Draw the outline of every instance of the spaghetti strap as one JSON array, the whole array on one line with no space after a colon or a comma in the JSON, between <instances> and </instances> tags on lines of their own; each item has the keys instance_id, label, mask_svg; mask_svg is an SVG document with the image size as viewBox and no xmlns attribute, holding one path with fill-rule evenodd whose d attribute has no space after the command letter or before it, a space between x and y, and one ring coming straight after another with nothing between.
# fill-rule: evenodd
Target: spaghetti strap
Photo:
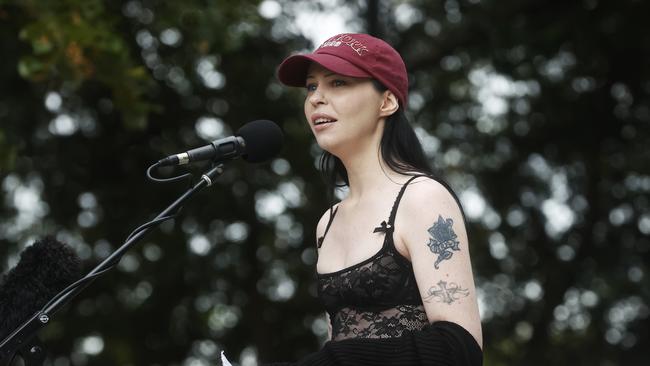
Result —
<instances>
[{"instance_id":1,"label":"spaghetti strap","mask_svg":"<svg viewBox=\"0 0 650 366\"><path fill-rule=\"evenodd\" d=\"M394 222L399 204L403 195L405 192L407 186L415 179L419 177L428 176L423 174L422 174L420 175L415 175L410 178L402 187L394 203L390 214L389 221L388 223L392 226L394 226Z\"/></svg>"},{"instance_id":2,"label":"spaghetti strap","mask_svg":"<svg viewBox=\"0 0 650 366\"><path fill-rule=\"evenodd\" d=\"M415 179L419 177L429 177L425 174L419 174L413 176L403 184L396 198L392 207L388 222L382 221L380 225L374 229L373 233L379 232L390 233L394 230L394 223L398 207L402 197L405 192L407 186ZM325 231L322 236L318 238L317 244L317 248L321 248L325 237L329 230L335 215L336 215L338 209L338 205L333 211L334 206L330 206L330 217L327 225Z\"/></svg>"},{"instance_id":3,"label":"spaghetti strap","mask_svg":"<svg viewBox=\"0 0 650 366\"><path fill-rule=\"evenodd\" d=\"M423 174L415 175L411 177L408 181L404 183L400 190L391 210L388 222L384 221L381 222L380 226L376 227L373 232L381 232L388 233L394 231L394 222L399 204L407 186L415 179L419 177L428 176Z\"/></svg>"},{"instance_id":4,"label":"spaghetti strap","mask_svg":"<svg viewBox=\"0 0 650 366\"><path fill-rule=\"evenodd\" d=\"M331 206L329 212L330 210L330 215L328 223L326 227L325 231L322 236L318 238L317 247L318 248L320 249L324 240L324 239L327 234L329 230L335 215L336 215L338 209L338 205L334 210L331 209L335 206Z\"/></svg>"}]
</instances>

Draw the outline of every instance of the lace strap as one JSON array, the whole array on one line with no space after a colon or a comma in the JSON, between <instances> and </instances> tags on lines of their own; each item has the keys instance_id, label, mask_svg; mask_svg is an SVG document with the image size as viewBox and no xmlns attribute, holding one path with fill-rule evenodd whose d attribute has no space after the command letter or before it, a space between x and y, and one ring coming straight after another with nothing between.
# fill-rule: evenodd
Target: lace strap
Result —
<instances>
[{"instance_id":1,"label":"lace strap","mask_svg":"<svg viewBox=\"0 0 650 366\"><path fill-rule=\"evenodd\" d=\"M392 227L394 226L394 222L399 204L403 195L405 192L407 186L415 179L419 177L425 176L427 175L422 174L420 175L415 175L410 178L402 187L393 205L390 215L388 223L389 226Z\"/></svg>"},{"instance_id":2,"label":"lace strap","mask_svg":"<svg viewBox=\"0 0 650 366\"><path fill-rule=\"evenodd\" d=\"M329 212L330 210L330 215L328 223L326 227L325 231L322 236L318 238L317 247L321 248L322 245L325 237L329 230L333 220L338 210L338 206L332 211L333 206L331 206Z\"/></svg>"},{"instance_id":3,"label":"lace strap","mask_svg":"<svg viewBox=\"0 0 650 366\"><path fill-rule=\"evenodd\" d=\"M397 210L397 206L398 207L402 197L408 184L416 178L418 177L427 176L425 175L415 175L410 178L402 187L392 207L388 222L382 221L380 225L374 229L373 233L382 232L387 233L392 233L394 229L394 222Z\"/></svg>"}]
</instances>

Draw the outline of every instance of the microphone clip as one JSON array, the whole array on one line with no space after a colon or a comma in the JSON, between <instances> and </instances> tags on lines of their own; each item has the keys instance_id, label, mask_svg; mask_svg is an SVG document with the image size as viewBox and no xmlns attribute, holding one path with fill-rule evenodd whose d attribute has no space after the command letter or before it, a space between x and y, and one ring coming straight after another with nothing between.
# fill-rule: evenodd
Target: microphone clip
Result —
<instances>
[{"instance_id":1,"label":"microphone clip","mask_svg":"<svg viewBox=\"0 0 650 366\"><path fill-rule=\"evenodd\" d=\"M212 141L210 144L178 154L172 155L158 161L158 167L167 166L184 165L189 163L198 161L211 160L215 163L222 162L227 160L236 158L245 153L246 144L243 138L239 136L232 136Z\"/></svg>"}]
</instances>

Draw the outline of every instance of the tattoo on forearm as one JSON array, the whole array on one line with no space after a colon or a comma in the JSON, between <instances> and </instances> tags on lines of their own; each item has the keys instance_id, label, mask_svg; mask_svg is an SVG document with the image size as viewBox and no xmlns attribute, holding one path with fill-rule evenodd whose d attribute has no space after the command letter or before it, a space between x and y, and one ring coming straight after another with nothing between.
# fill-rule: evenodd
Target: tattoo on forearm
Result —
<instances>
[{"instance_id":1,"label":"tattoo on forearm","mask_svg":"<svg viewBox=\"0 0 650 366\"><path fill-rule=\"evenodd\" d=\"M427 230L431 236L427 245L433 253L438 254L438 256L434 264L434 268L438 269L441 261L451 258L453 254L452 251L459 251L459 241L457 241L457 234L452 230L453 221L451 218L443 219L441 215L439 215L438 220Z\"/></svg>"},{"instance_id":2,"label":"tattoo on forearm","mask_svg":"<svg viewBox=\"0 0 650 366\"><path fill-rule=\"evenodd\" d=\"M434 301L439 302L443 302L447 304L451 304L461 298L469 296L469 290L461 288L459 285L453 282L450 283L440 280L437 285L433 286L428 290L426 295L423 299L424 302L430 302Z\"/></svg>"}]
</instances>

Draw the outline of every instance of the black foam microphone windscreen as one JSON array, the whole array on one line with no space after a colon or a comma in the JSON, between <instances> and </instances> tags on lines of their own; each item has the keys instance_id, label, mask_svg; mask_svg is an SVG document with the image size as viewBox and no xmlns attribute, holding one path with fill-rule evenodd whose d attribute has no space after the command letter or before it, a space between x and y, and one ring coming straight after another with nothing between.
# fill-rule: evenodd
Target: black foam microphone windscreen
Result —
<instances>
[{"instance_id":1,"label":"black foam microphone windscreen","mask_svg":"<svg viewBox=\"0 0 650 366\"><path fill-rule=\"evenodd\" d=\"M283 142L283 136L282 131L278 125L271 121L267 120L255 120L244 125L237 131L237 135L244 139L246 146L246 152L243 157L247 162L257 163L266 161L276 156L281 150Z\"/></svg>"},{"instance_id":2,"label":"black foam microphone windscreen","mask_svg":"<svg viewBox=\"0 0 650 366\"><path fill-rule=\"evenodd\" d=\"M18 264L4 276L0 285L0 341L8 335L23 322L41 308L56 294L81 277L81 270L80 261L76 254L67 246L48 236L28 247L22 252Z\"/></svg>"}]
</instances>

